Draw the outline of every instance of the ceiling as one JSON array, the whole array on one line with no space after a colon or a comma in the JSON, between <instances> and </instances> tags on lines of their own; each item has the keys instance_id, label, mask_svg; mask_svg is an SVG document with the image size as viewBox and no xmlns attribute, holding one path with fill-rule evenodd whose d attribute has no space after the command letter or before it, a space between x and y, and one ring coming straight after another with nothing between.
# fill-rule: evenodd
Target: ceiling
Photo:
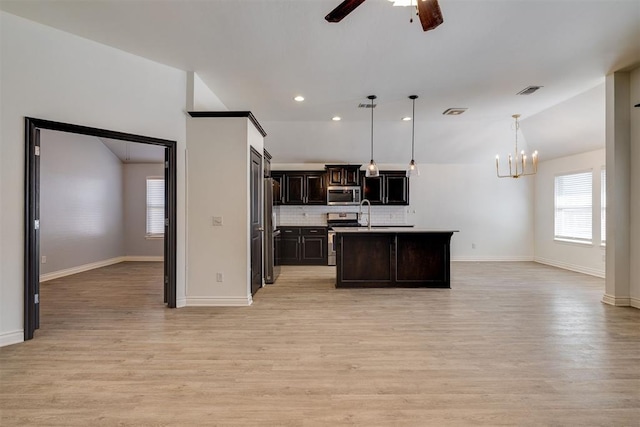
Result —
<instances>
[{"instance_id":1,"label":"ceiling","mask_svg":"<svg viewBox=\"0 0 640 427\"><path fill-rule=\"evenodd\" d=\"M375 114L375 157L378 163L405 163L410 155L411 123L399 120L412 113L408 95L416 94L416 161L424 163L483 161L513 149L512 113L522 114L522 143L538 150L542 160L604 146L604 76L611 71L640 64L640 0L575 1L571 0L439 0L445 23L433 31L423 32L417 19L409 23L411 8L394 7L387 0L367 0L340 23L330 24L323 19L341 0L196 0L26 1L0 0L1 9L183 70L195 71L229 110L251 110L268 133L265 143L277 162L368 162L370 145L370 110L357 108L371 93L378 96ZM459 117L441 115L449 107L465 107L469 110ZM515 94L529 85L540 85L544 88L527 97ZM299 93L307 99L300 104L292 100ZM330 121L335 114L343 117L341 122Z\"/></svg>"},{"instance_id":2,"label":"ceiling","mask_svg":"<svg viewBox=\"0 0 640 427\"><path fill-rule=\"evenodd\" d=\"M163 163L165 158L165 147L150 144L130 142L126 141L107 138L97 138L124 163Z\"/></svg>"}]
</instances>

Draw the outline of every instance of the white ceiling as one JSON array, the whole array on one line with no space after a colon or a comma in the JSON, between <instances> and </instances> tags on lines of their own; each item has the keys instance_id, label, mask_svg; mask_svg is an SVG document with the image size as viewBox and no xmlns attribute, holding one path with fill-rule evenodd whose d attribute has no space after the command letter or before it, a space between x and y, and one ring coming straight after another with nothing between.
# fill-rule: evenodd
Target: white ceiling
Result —
<instances>
[{"instance_id":1,"label":"white ceiling","mask_svg":"<svg viewBox=\"0 0 640 427\"><path fill-rule=\"evenodd\" d=\"M117 140L106 138L97 138L108 148L124 163L164 163L165 149L164 147L150 144L129 142L121 140Z\"/></svg>"},{"instance_id":2,"label":"white ceiling","mask_svg":"<svg viewBox=\"0 0 640 427\"><path fill-rule=\"evenodd\" d=\"M195 71L230 110L252 110L267 132L266 144L277 162L367 162L369 157L370 111L356 108L370 94L379 95L375 116L375 158L380 163L405 163L410 153L411 123L399 120L412 112L408 95L419 94L416 106L416 161L426 163L438 162L479 161L513 149L512 113L520 113L527 145L540 151L542 160L604 146L604 76L609 72L640 63L640 0L575 1L571 0L439 0L445 23L433 31L423 32L417 19L409 24L410 8L394 7L387 0L368 0L340 23L328 24L323 18L341 0L197 0L25 1L1 0L1 9L177 68ZM448 107L468 107L468 112L457 118L440 114ZM530 97L514 95L529 84L545 86ZM291 99L299 93L307 98L302 104ZM341 115L342 122L331 122L333 115ZM597 135L601 140L581 143Z\"/></svg>"}]
</instances>

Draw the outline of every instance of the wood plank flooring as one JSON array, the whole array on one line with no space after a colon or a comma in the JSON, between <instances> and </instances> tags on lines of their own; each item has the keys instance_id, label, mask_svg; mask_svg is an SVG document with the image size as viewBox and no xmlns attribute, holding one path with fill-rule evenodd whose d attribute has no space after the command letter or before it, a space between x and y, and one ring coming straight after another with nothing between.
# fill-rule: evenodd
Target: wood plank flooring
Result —
<instances>
[{"instance_id":1,"label":"wood plank flooring","mask_svg":"<svg viewBox=\"0 0 640 427\"><path fill-rule=\"evenodd\" d=\"M0 426L165 426L340 426L554 425L559 426L638 426L640 418L640 309L611 307L602 303L604 280L537 264L524 263L452 263L452 289L335 289L333 267L284 267L278 282L257 292L253 306L237 307L165 309L162 303L161 263L124 263L44 283L41 288L42 326L31 342L0 348Z\"/></svg>"}]
</instances>

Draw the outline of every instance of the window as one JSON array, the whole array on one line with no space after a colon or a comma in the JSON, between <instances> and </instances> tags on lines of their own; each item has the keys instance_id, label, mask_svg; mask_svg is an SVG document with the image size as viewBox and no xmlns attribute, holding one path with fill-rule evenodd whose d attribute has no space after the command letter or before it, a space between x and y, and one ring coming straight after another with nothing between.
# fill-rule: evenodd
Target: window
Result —
<instances>
[{"instance_id":1,"label":"window","mask_svg":"<svg viewBox=\"0 0 640 427\"><path fill-rule=\"evenodd\" d=\"M592 171L587 172L555 176L555 238L559 240L565 240L581 242L592 242Z\"/></svg>"},{"instance_id":2,"label":"window","mask_svg":"<svg viewBox=\"0 0 640 427\"><path fill-rule=\"evenodd\" d=\"M606 244L606 169L602 167L601 174L601 244L604 245Z\"/></svg>"},{"instance_id":3,"label":"window","mask_svg":"<svg viewBox=\"0 0 640 427\"><path fill-rule=\"evenodd\" d=\"M146 237L163 237L164 233L164 219L165 215L164 208L164 178L148 177L146 182L147 190L147 196L146 200L147 204Z\"/></svg>"}]
</instances>

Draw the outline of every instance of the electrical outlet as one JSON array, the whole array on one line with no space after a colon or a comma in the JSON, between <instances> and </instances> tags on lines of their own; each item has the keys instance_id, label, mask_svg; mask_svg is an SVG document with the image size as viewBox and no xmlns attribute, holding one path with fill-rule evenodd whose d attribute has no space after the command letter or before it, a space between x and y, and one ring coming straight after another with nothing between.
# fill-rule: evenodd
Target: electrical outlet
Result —
<instances>
[{"instance_id":1,"label":"electrical outlet","mask_svg":"<svg viewBox=\"0 0 640 427\"><path fill-rule=\"evenodd\" d=\"M222 226L223 224L223 217L221 216L214 216L212 219L212 225L215 226Z\"/></svg>"},{"instance_id":2,"label":"electrical outlet","mask_svg":"<svg viewBox=\"0 0 640 427\"><path fill-rule=\"evenodd\" d=\"M216 275L216 281L219 282L223 282L223 274L222 272L218 272Z\"/></svg>"},{"instance_id":3,"label":"electrical outlet","mask_svg":"<svg viewBox=\"0 0 640 427\"><path fill-rule=\"evenodd\" d=\"M471 246L472 249L476 249L476 244L474 243L472 243Z\"/></svg>"},{"instance_id":4,"label":"electrical outlet","mask_svg":"<svg viewBox=\"0 0 640 427\"><path fill-rule=\"evenodd\" d=\"M42 264L46 264L47 260L47 257L43 255L42 257L41 255L41 262Z\"/></svg>"}]
</instances>

